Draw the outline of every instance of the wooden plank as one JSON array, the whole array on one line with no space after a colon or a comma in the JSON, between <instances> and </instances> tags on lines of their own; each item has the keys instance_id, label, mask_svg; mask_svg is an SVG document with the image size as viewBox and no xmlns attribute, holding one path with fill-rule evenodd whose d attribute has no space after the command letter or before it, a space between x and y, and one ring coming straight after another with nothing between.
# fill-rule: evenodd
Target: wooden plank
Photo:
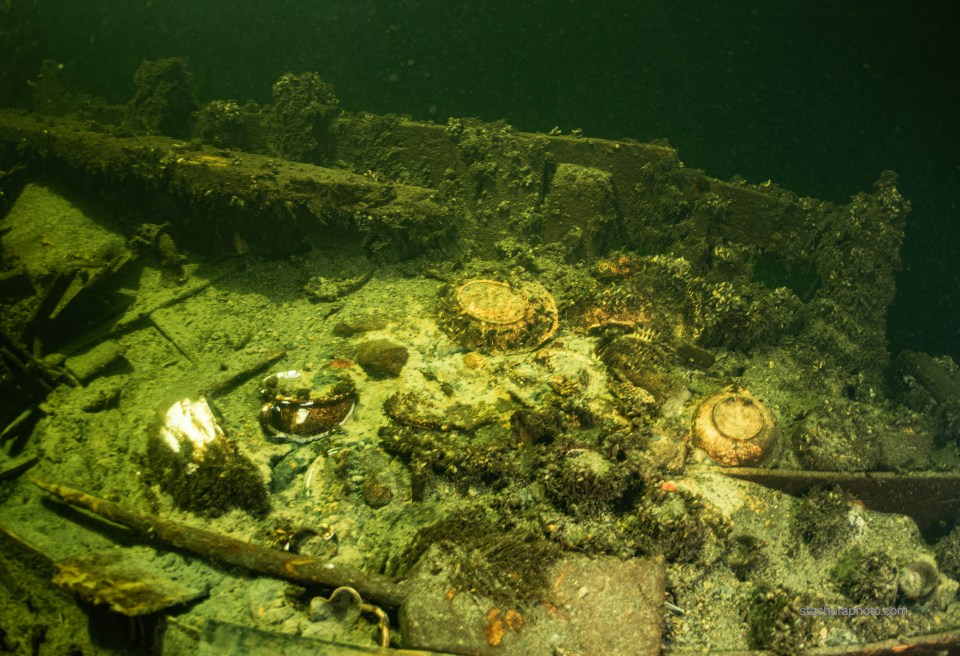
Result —
<instances>
[{"instance_id":1,"label":"wooden plank","mask_svg":"<svg viewBox=\"0 0 960 656\"><path fill-rule=\"evenodd\" d=\"M25 164L33 175L41 174L82 185L87 193L97 193L124 206L136 206L142 213L138 221L171 222L178 245L200 252L234 253L240 248L263 253L285 253L304 249L305 238L318 247L335 243L341 249L349 244L373 246L389 256L404 256L418 251L455 228L450 210L436 201L434 190L408 185L393 184L343 170L292 162L260 154L231 152L209 147L186 147L182 141L160 136L116 136L106 131L92 131L87 124L0 111L0 160Z\"/></svg>"},{"instance_id":2,"label":"wooden plank","mask_svg":"<svg viewBox=\"0 0 960 656\"><path fill-rule=\"evenodd\" d=\"M728 467L702 467L701 469L756 483L793 495L802 495L815 487L840 487L864 503L870 510L908 515L916 521L921 531L936 527L938 523L954 524L960 516L960 474L945 472L922 472L912 473L878 472L856 473L807 471Z\"/></svg>"},{"instance_id":3,"label":"wooden plank","mask_svg":"<svg viewBox=\"0 0 960 656\"><path fill-rule=\"evenodd\" d=\"M224 654L244 654L248 656L315 656L319 654L340 654L344 656L445 656L444 652L403 649L396 649L340 643L286 634L275 633L215 620L206 620L200 634L198 656L220 656Z\"/></svg>"},{"instance_id":4,"label":"wooden plank","mask_svg":"<svg viewBox=\"0 0 960 656\"><path fill-rule=\"evenodd\" d=\"M189 587L159 574L138 558L132 557L125 549L94 552L54 562L57 571L52 581L60 587L73 592L86 601L96 605L106 605L113 611L129 617L143 616L181 605L207 595L205 591Z\"/></svg>"}]
</instances>

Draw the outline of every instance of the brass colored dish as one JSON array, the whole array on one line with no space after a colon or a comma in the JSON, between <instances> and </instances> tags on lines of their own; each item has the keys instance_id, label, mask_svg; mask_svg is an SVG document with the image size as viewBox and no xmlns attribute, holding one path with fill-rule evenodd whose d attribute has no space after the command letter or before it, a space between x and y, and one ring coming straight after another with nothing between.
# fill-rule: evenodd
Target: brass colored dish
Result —
<instances>
[{"instance_id":1,"label":"brass colored dish","mask_svg":"<svg viewBox=\"0 0 960 656\"><path fill-rule=\"evenodd\" d=\"M499 325L509 325L522 322L529 308L529 304L527 300L519 291L512 289L508 284L490 280L474 280L466 283L458 288L456 298L464 314L484 323Z\"/></svg>"},{"instance_id":2,"label":"brass colored dish","mask_svg":"<svg viewBox=\"0 0 960 656\"><path fill-rule=\"evenodd\" d=\"M505 353L532 350L540 347L554 335L558 326L558 311L552 295L540 284L527 281L506 282L484 279L472 279L444 292L440 302L439 324L455 340L467 349L484 353Z\"/></svg>"},{"instance_id":3,"label":"brass colored dish","mask_svg":"<svg viewBox=\"0 0 960 656\"><path fill-rule=\"evenodd\" d=\"M745 389L731 386L703 401L694 415L692 431L695 444L704 450L713 460L724 466L747 466L764 464L773 453L777 436L776 424L770 410Z\"/></svg>"}]
</instances>

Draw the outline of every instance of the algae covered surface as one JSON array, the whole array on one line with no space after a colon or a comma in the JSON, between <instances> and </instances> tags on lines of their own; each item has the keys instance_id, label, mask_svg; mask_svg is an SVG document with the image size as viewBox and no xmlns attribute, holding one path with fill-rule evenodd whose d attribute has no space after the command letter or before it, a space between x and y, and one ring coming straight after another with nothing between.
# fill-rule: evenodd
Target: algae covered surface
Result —
<instances>
[{"instance_id":1,"label":"algae covered surface","mask_svg":"<svg viewBox=\"0 0 960 656\"><path fill-rule=\"evenodd\" d=\"M884 471L905 487L920 473L956 474L956 364L910 353L891 359L884 331L908 208L891 172L843 206L797 196L772 184L723 183L683 166L669 146L517 132L507 124L451 119L445 126L341 111L331 88L316 75L286 75L273 87L274 105L256 109L220 101L195 108L184 62L164 60L140 68L136 101L98 124L0 113L0 166L7 210L0 224L4 277L6 461L30 461L30 476L67 485L129 507L247 542L410 583L409 602L392 609L224 566L103 524L46 498L19 470L4 477L0 521L5 531L1 644L10 653L179 653L213 644L203 628L216 622L373 649L386 636L392 646L459 653L584 654L597 634L622 632L640 654L758 649L789 653L936 633L957 625L958 542L949 516L919 519L908 508L880 513L839 476ZM58 561L117 548L195 598L117 624L117 610L48 583ZM615 579L625 563L639 569L636 603L649 610L643 627L622 627L606 611L597 579ZM794 472L806 484L794 494L730 476L720 466ZM177 406L209 441L188 443L171 419ZM834 617L808 609L855 608L903 609L880 616ZM564 576L576 566L585 580L567 606L559 602ZM574 602L597 611L592 626L569 623ZM611 585L617 603L633 599Z\"/></svg>"}]
</instances>

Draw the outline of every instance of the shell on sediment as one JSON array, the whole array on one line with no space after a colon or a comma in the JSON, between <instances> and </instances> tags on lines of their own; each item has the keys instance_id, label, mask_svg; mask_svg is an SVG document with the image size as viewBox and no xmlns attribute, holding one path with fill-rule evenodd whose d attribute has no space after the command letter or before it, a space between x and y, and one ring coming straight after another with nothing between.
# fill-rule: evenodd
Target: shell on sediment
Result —
<instances>
[{"instance_id":1,"label":"shell on sediment","mask_svg":"<svg viewBox=\"0 0 960 656\"><path fill-rule=\"evenodd\" d=\"M311 375L294 370L269 375L261 384L261 396L264 401L260 408L259 419L262 429L272 440L306 443L318 440L330 434L350 417L356 405L357 395L353 380L344 377L331 388L317 393L312 389L313 381Z\"/></svg>"}]
</instances>

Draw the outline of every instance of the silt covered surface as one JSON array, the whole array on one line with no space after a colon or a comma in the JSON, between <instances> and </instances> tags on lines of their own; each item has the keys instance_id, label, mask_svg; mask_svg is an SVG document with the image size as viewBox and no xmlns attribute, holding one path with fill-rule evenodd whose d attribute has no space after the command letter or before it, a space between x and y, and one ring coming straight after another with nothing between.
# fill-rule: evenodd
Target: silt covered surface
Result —
<instances>
[{"instance_id":1,"label":"silt covered surface","mask_svg":"<svg viewBox=\"0 0 960 656\"><path fill-rule=\"evenodd\" d=\"M772 184L725 183L684 167L669 146L517 132L507 125L452 119L444 126L342 111L317 76L286 76L274 87L275 105L255 109L210 103L161 136L183 106L164 115L164 88L143 88L124 111L104 107L94 125L13 113L0 114L0 164L6 212L0 224L4 274L6 477L0 509L9 582L2 636L11 652L178 652L242 641L266 650L270 632L373 649L387 631L391 646L454 653L585 653L603 637L612 653L824 649L935 633L956 624L956 543L947 514L919 527L908 506L880 513L831 473L888 472L909 488L912 472L953 473L957 458L953 362L888 354L884 326L909 207L890 172L844 206L799 197ZM168 520L397 581L404 600L392 607L231 568L101 523L46 498L27 476L57 482ZM49 585L56 562L116 549L192 598L120 624L103 599ZM220 451L166 451L160 432L171 404L206 400L225 441ZM720 410L721 443L763 437L764 459L739 464L710 451L694 417L717 394L736 394L740 429ZM788 492L728 476L716 463L786 470L805 483ZM800 609L853 606L907 608L905 615L850 619L809 615ZM289 439L297 431L263 422L298 412L323 425L314 439ZM307 388L278 391L263 380L288 370L303 373ZM323 412L349 393L349 413ZM623 604L634 605L634 622L615 619ZM146 72L182 67L160 61Z\"/></svg>"}]
</instances>

